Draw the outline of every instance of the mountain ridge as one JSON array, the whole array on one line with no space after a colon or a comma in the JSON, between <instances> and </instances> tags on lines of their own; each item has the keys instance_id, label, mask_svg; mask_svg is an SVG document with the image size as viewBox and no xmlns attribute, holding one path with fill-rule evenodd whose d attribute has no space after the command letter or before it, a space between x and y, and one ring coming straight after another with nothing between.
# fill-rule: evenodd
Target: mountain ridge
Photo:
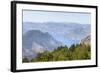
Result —
<instances>
[{"instance_id":1,"label":"mountain ridge","mask_svg":"<svg viewBox=\"0 0 100 73\"><path fill-rule=\"evenodd\" d=\"M47 32L46 33L42 32L39 30L32 30L28 31L25 35L24 33L22 40L23 39L22 43L23 41L23 57L26 57L30 59L33 57L35 57L37 53L40 53L46 51L44 50L48 50L51 51L55 49L62 44L62 43L56 40Z\"/></svg>"}]
</instances>

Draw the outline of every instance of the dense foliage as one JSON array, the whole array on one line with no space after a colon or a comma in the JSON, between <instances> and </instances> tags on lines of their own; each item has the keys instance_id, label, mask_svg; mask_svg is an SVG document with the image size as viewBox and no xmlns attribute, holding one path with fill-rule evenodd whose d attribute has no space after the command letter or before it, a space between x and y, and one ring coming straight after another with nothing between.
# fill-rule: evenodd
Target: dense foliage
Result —
<instances>
[{"instance_id":1,"label":"dense foliage","mask_svg":"<svg viewBox=\"0 0 100 73\"><path fill-rule=\"evenodd\" d=\"M72 46L68 48L67 46L61 46L56 49L55 49L52 51L46 51L42 53L38 53L38 55L30 61L27 60L27 58L25 58L24 57L23 62L40 62L53 61L62 61L75 60L82 60L91 59L91 49L90 45L80 44L73 45L75 44L72 45Z\"/></svg>"}]
</instances>

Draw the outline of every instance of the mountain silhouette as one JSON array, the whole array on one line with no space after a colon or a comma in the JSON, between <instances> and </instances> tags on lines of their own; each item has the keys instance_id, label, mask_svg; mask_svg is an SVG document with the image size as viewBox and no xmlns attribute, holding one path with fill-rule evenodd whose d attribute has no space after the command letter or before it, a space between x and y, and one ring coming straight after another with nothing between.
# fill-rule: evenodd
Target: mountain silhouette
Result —
<instances>
[{"instance_id":1,"label":"mountain silhouette","mask_svg":"<svg viewBox=\"0 0 100 73\"><path fill-rule=\"evenodd\" d=\"M62 43L56 40L47 32L42 32L39 30L30 30L24 34L22 38L23 52L23 58L27 57L25 58L31 59L37 55L39 53L46 51L46 50L51 51L55 49L62 44Z\"/></svg>"}]
</instances>

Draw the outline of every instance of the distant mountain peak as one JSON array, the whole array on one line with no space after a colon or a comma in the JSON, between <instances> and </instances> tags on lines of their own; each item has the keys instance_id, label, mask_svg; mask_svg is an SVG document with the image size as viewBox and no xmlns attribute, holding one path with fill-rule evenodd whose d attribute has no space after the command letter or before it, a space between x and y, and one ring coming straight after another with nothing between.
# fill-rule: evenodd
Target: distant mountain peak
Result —
<instances>
[{"instance_id":1,"label":"distant mountain peak","mask_svg":"<svg viewBox=\"0 0 100 73\"><path fill-rule=\"evenodd\" d=\"M39 30L31 30L27 31L27 34L32 34L37 33L41 33L41 31Z\"/></svg>"},{"instance_id":2,"label":"distant mountain peak","mask_svg":"<svg viewBox=\"0 0 100 73\"><path fill-rule=\"evenodd\" d=\"M39 31L41 30L30 30L24 34L22 39L24 40L22 40L23 44L22 42L23 48L24 52L23 50L23 56L24 56L30 59L34 57L34 55L37 55L35 54L40 53L46 50L49 50L50 51L55 49L62 44L62 43L56 40L47 32L44 32L46 33ZM33 51L33 56L32 54Z\"/></svg>"}]
</instances>

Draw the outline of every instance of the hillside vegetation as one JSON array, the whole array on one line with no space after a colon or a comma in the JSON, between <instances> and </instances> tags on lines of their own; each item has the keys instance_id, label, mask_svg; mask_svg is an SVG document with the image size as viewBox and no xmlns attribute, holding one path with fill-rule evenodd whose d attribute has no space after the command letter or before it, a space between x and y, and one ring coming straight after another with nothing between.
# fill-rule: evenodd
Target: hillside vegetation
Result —
<instances>
[{"instance_id":1,"label":"hillside vegetation","mask_svg":"<svg viewBox=\"0 0 100 73\"><path fill-rule=\"evenodd\" d=\"M41 62L56 61L62 61L77 60L84 60L91 59L91 49L90 45L80 44L73 45L75 44L71 45L72 46L68 48L67 46L61 46L57 48L52 51L45 51L42 53L38 53L36 57L31 59L30 61L26 58L23 59L23 60L24 63L29 62Z\"/></svg>"}]
</instances>

